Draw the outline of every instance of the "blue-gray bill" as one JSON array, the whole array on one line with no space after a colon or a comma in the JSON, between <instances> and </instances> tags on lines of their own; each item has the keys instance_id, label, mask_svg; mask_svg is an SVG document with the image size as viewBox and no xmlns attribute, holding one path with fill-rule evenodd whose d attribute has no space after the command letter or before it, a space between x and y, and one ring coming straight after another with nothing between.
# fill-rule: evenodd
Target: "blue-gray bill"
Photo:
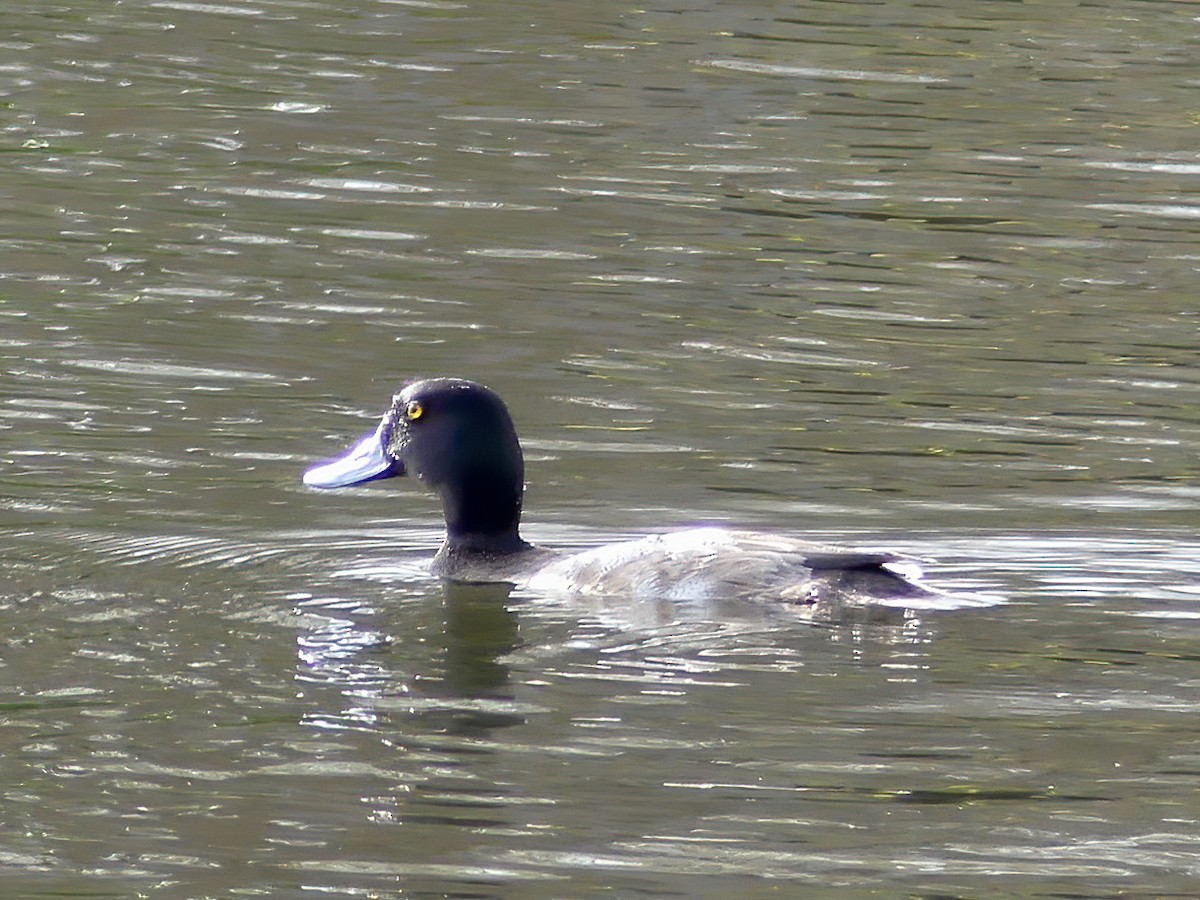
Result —
<instances>
[{"instance_id":1,"label":"blue-gray bill","mask_svg":"<svg viewBox=\"0 0 1200 900\"><path fill-rule=\"evenodd\" d=\"M305 471L302 481L307 485L320 488L335 488L344 487L398 474L398 464L393 461L386 451L386 439L387 417L385 416L374 431L366 433L343 454L323 461Z\"/></svg>"}]
</instances>

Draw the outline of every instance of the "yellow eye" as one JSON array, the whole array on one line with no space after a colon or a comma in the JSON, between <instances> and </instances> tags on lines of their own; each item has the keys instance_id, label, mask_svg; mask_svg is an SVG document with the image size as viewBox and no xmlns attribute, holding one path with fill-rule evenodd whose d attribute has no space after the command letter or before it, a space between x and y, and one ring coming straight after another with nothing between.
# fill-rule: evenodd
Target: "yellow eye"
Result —
<instances>
[{"instance_id":1,"label":"yellow eye","mask_svg":"<svg viewBox=\"0 0 1200 900\"><path fill-rule=\"evenodd\" d=\"M418 401L413 400L408 402L405 411L406 418L410 421L414 421L420 418L424 412L424 406Z\"/></svg>"}]
</instances>

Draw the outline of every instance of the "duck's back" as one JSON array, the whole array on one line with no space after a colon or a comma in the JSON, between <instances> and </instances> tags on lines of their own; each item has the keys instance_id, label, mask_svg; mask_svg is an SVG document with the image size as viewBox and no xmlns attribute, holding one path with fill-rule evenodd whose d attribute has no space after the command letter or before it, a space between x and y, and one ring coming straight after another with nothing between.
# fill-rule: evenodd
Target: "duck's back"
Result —
<instances>
[{"instance_id":1,"label":"duck's back","mask_svg":"<svg viewBox=\"0 0 1200 900\"><path fill-rule=\"evenodd\" d=\"M603 546L559 559L538 570L524 583L529 589L551 593L620 595L635 599L659 599L685 601L752 599L805 603L929 596L929 591L903 572L904 558L890 553L843 550L764 533L716 528L697 528Z\"/></svg>"}]
</instances>

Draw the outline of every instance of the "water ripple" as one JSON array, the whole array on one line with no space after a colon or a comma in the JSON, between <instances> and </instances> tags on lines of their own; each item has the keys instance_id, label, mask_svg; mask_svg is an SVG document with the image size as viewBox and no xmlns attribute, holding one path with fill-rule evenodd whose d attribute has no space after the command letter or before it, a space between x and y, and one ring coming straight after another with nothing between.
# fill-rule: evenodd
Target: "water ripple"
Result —
<instances>
[{"instance_id":1,"label":"water ripple","mask_svg":"<svg viewBox=\"0 0 1200 900\"><path fill-rule=\"evenodd\" d=\"M732 59L710 59L698 61L698 65L714 68L757 74L839 81L862 81L888 83L932 84L944 83L950 79L933 75L842 69L774 64Z\"/></svg>"},{"instance_id":2,"label":"water ripple","mask_svg":"<svg viewBox=\"0 0 1200 900\"><path fill-rule=\"evenodd\" d=\"M281 382L280 376L267 372L218 368L202 366L191 366L159 361L140 361L128 359L63 359L60 364L70 367L117 373L134 377L151 376L185 379L197 379L244 380L264 382Z\"/></svg>"}]
</instances>

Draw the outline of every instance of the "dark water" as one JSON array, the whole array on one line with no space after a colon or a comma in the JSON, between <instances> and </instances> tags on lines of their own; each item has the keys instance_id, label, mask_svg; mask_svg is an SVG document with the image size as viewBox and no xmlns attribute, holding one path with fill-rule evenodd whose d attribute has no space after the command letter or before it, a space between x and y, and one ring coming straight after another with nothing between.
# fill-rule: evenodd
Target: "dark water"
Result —
<instances>
[{"instance_id":1,"label":"dark water","mask_svg":"<svg viewBox=\"0 0 1200 900\"><path fill-rule=\"evenodd\" d=\"M1193 895L1199 879L1200 540L1195 511L1200 415L1195 67L1200 21L1190 3L706 3L648 8L567 3L369 2L16 3L3 12L0 268L0 875L6 896L456 896ZM303 489L298 472L366 428L400 381L437 373L484 379L509 399L527 446L531 537L573 547L696 521L724 521L915 552L938 584L1003 593L1008 605L886 624L813 627L776 610L729 610L719 616L655 605L571 603L487 587L443 587L422 569L440 536L434 502L409 482L328 494Z\"/></svg>"}]
</instances>

